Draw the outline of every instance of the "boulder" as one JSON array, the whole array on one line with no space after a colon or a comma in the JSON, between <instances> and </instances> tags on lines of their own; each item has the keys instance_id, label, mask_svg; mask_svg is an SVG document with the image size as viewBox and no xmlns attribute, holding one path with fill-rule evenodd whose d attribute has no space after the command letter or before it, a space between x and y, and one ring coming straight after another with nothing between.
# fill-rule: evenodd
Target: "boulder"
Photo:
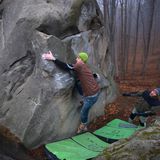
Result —
<instances>
[{"instance_id":1,"label":"boulder","mask_svg":"<svg viewBox=\"0 0 160 160\"><path fill-rule=\"evenodd\" d=\"M46 143L62 139L74 135L80 122L80 111L79 102L81 99L75 87L74 75L58 68L54 63L42 59L41 55L50 49L60 60L73 64L75 58L79 51L87 51L90 57L89 64L93 71L100 75L99 83L101 87L101 93L98 101L91 110L89 115L90 121L103 113L104 107L116 98L116 86L113 80L112 68L113 66L110 61L110 57L107 53L108 44L104 32L103 21L99 7L96 1L90 0L71 0L67 1L51 0L26 0L3 0L0 7L1 11L0 30L1 43L0 56L0 86L1 90L0 95L0 123L9 128L11 132L17 136L26 147L30 148L34 148ZM83 18L85 11L87 18ZM82 10L82 8L90 8L87 10ZM84 28L82 24L86 24ZM95 11L92 14L91 10Z\"/></svg>"}]
</instances>

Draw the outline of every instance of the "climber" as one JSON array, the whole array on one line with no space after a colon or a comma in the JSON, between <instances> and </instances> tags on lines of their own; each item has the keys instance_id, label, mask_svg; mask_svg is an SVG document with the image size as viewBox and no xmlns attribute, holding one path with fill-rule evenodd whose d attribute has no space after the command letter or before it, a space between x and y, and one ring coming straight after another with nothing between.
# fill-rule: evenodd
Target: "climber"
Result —
<instances>
[{"instance_id":1,"label":"climber","mask_svg":"<svg viewBox=\"0 0 160 160\"><path fill-rule=\"evenodd\" d=\"M87 126L88 122L88 116L90 108L95 104L98 99L100 92L100 88L97 82L94 77L96 75L93 75L90 69L86 63L88 59L88 54L84 52L80 52L77 58L76 59L76 63L74 64L68 64L61 61L55 58L55 57L50 50L48 53L44 53L42 56L43 59L49 60L53 61L56 65L68 71L73 70L78 78L77 84L78 90L82 96L83 100L83 104L81 110L81 122L79 127L78 128L77 133L80 133L88 130Z\"/></svg>"},{"instance_id":2,"label":"climber","mask_svg":"<svg viewBox=\"0 0 160 160\"><path fill-rule=\"evenodd\" d=\"M136 116L138 116L140 117L139 122L141 126L146 126L146 123L148 116L156 115L155 111L160 110L160 102L159 98L160 94L160 88L155 88L155 89L151 91L147 90L146 90L142 92L138 92L124 93L121 95L126 96L138 96L139 98L139 100L137 104L136 103L129 117L129 122L132 123Z\"/></svg>"}]
</instances>

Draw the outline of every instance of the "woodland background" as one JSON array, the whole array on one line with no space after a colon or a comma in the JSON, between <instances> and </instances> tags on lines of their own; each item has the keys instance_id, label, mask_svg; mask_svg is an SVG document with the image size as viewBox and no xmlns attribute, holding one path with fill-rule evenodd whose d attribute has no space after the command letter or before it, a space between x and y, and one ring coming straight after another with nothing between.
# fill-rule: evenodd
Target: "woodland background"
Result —
<instances>
[{"instance_id":1,"label":"woodland background","mask_svg":"<svg viewBox=\"0 0 160 160\"><path fill-rule=\"evenodd\" d=\"M159 77L160 65L160 9L159 11L160 4L160 0L104 0L104 14L106 33L108 35L109 47L108 52L111 52L113 62L115 66L114 71L116 78L125 79L127 78L134 79L138 76L140 78L150 77L151 78Z\"/></svg>"},{"instance_id":2,"label":"woodland background","mask_svg":"<svg viewBox=\"0 0 160 160\"><path fill-rule=\"evenodd\" d=\"M107 47L106 53L101 57L105 57L102 61L100 68L102 68L107 72L109 69L109 76L105 79L114 77L119 93L117 99L113 102L105 106L104 115L96 117L89 125L89 130L92 131L99 128L112 119L117 118L127 120L130 113L137 99L129 97L122 97L120 93L131 91L142 91L146 89L152 89L160 86L160 27L160 0L94 0L72 0L68 1L44 0L35 1L31 0L26 1L18 0L0 0L0 20L1 28L0 33L6 31L4 37L0 36L0 45L2 49L0 57L3 74L1 76L4 83L1 84L1 101L6 100L4 104L4 110L7 116L12 107L14 112L16 106L11 103L13 98L22 94L24 90L19 91L15 96L17 88L23 87L29 80L34 79L26 88L30 90L36 91L33 95L37 98L36 86L39 90L43 83L38 84L39 77L46 81L41 75L42 70L39 70L40 53L49 47L53 46L56 41L59 46L56 53L62 52L61 40L65 37L69 36L77 38L76 35L85 32L81 39L77 41L70 47L75 51L84 44L83 37L85 41L91 39L86 33L92 36L94 43L99 42L98 36L104 41L103 30L98 30L104 28L107 39L105 47L102 47L103 52ZM43 160L47 159L44 153L43 146L30 150L26 149L21 141L5 127L2 127L0 137L1 142L0 153L1 159L9 160L18 159L23 156L27 160L32 159ZM151 156L156 157L160 152L153 153L154 147L152 147L152 142L157 142L153 135L147 144L149 138L141 139L147 146L151 145L150 151L143 149L144 154L146 150L146 156ZM73 12L78 8L79 9L80 3L83 9L82 13L82 21L77 25L76 20L79 19L77 12ZM130 153L132 157L139 155L137 152L143 152L139 149L136 149L142 145L137 145ZM38 115L42 121L42 116L46 108L38 106L40 113L35 112L34 115ZM21 98L22 102L21 111L26 115L24 110L30 105L23 103L24 97L28 97L28 94ZM112 90L114 90L113 84L110 80L106 85L110 85L110 98L113 98ZM47 36L50 37L50 35L57 36L59 40L50 38L52 43L45 41ZM97 8L95 9L97 2L103 14L103 19ZM38 36L32 33L37 33L37 31L43 32L46 36ZM9 115L16 118L22 113L18 112ZM48 115L54 117L52 112L49 109L53 107L48 106ZM53 92L48 92L45 97L50 97L49 103ZM153 132L159 136L159 126ZM23 121L19 121L14 123L19 127ZM39 136L40 129L35 128L35 132ZM117 149L117 153L112 153L117 157L121 155ZM36 119L33 119L34 124L33 128L37 126ZM100 53L96 47L93 53ZM58 12L54 4L59 4ZM30 43L37 38L38 43ZM8 93L3 95L2 88ZM45 125L46 131L51 128ZM90 46L90 41L86 41L88 42L86 46ZM64 10L69 14L66 17ZM48 79L53 79L46 74ZM9 107L5 106L10 101ZM92 46L87 50L93 50ZM51 88L50 85L44 91ZM64 91L68 94L68 88ZM32 99L28 99L27 102L32 101ZM87 12L87 17L83 16ZM67 53L72 53L70 49ZM109 94L104 96L109 98ZM30 134L32 139L34 134ZM133 143L128 141L128 145ZM121 153L126 153L126 149ZM88 20L92 19L91 24ZM95 57L102 56L97 54ZM32 110L33 105L29 106ZM103 61L106 65L102 65ZM52 65L52 69L54 70L54 66ZM65 107L67 105L64 100ZM69 44L72 44L70 39ZM27 51L32 47L32 50ZM22 70L19 70L21 65ZM61 81L64 84L63 78ZM75 100L75 105L78 103ZM155 119L150 119L151 122ZM44 129L43 124L41 128ZM89 22L85 25L86 21ZM66 57L70 57L68 54ZM48 138L48 134L45 136ZM76 5L74 6L74 1ZM21 74L21 72L26 74ZM14 83L9 83L13 81ZM45 101L43 102L47 105Z\"/></svg>"}]
</instances>

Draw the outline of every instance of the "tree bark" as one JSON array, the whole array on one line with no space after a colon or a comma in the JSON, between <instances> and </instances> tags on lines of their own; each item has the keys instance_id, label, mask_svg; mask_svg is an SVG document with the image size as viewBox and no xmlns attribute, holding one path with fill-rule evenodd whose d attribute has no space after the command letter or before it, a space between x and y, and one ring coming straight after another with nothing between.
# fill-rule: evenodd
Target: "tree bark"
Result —
<instances>
[{"instance_id":1,"label":"tree bark","mask_svg":"<svg viewBox=\"0 0 160 160\"><path fill-rule=\"evenodd\" d=\"M148 17L145 17L149 19L148 20L149 24L148 22L148 28L146 32L145 31L144 29L144 34L146 35L142 35L145 37L143 38L147 40L145 41L144 39L144 52L143 56L144 55L143 59L142 74L144 76L146 71L147 63L148 58L150 50L150 45L151 37L153 22L153 18L155 5L153 4L155 4L155 0L149 0L145 2L149 4L146 4L149 6L148 13L149 14Z\"/></svg>"},{"instance_id":2,"label":"tree bark","mask_svg":"<svg viewBox=\"0 0 160 160\"><path fill-rule=\"evenodd\" d=\"M137 46L138 42L139 28L139 18L140 10L141 2L140 1L142 0L139 0L138 3L137 13L136 20L136 25L135 40L134 50L133 53L134 53L132 63L132 77L135 76L135 66L137 54Z\"/></svg>"}]
</instances>

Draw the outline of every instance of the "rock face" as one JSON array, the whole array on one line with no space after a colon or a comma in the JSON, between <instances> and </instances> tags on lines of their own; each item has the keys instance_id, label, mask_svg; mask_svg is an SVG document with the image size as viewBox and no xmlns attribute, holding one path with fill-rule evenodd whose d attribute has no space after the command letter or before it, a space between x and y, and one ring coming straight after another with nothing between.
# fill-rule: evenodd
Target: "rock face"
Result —
<instances>
[{"instance_id":1,"label":"rock face","mask_svg":"<svg viewBox=\"0 0 160 160\"><path fill-rule=\"evenodd\" d=\"M112 144L109 148L104 151L104 156L99 157L94 159L95 160L152 160L159 160L160 158L160 120L157 120L155 124L154 125L140 131L139 131L129 139L124 139Z\"/></svg>"},{"instance_id":2,"label":"rock face","mask_svg":"<svg viewBox=\"0 0 160 160\"><path fill-rule=\"evenodd\" d=\"M107 54L107 41L104 33L102 15L97 2L93 0L88 0L84 2L84 0L26 0L4 0L0 2L0 86L1 90L0 95L0 123L7 127L13 133L29 148L33 148L46 143L68 137L74 134L80 121L80 108L78 107L80 98L74 86L74 77L72 73L67 73L59 68L52 62L41 59L41 55L50 49L55 55L59 59L69 63L73 63L76 56L80 51L84 51L88 52L90 58L89 63L92 69L100 75L99 83L101 87L101 93L98 101L90 112L90 120L102 114L106 104L114 100L116 96L116 87L112 78L112 64L110 61L110 55Z\"/></svg>"}]
</instances>

